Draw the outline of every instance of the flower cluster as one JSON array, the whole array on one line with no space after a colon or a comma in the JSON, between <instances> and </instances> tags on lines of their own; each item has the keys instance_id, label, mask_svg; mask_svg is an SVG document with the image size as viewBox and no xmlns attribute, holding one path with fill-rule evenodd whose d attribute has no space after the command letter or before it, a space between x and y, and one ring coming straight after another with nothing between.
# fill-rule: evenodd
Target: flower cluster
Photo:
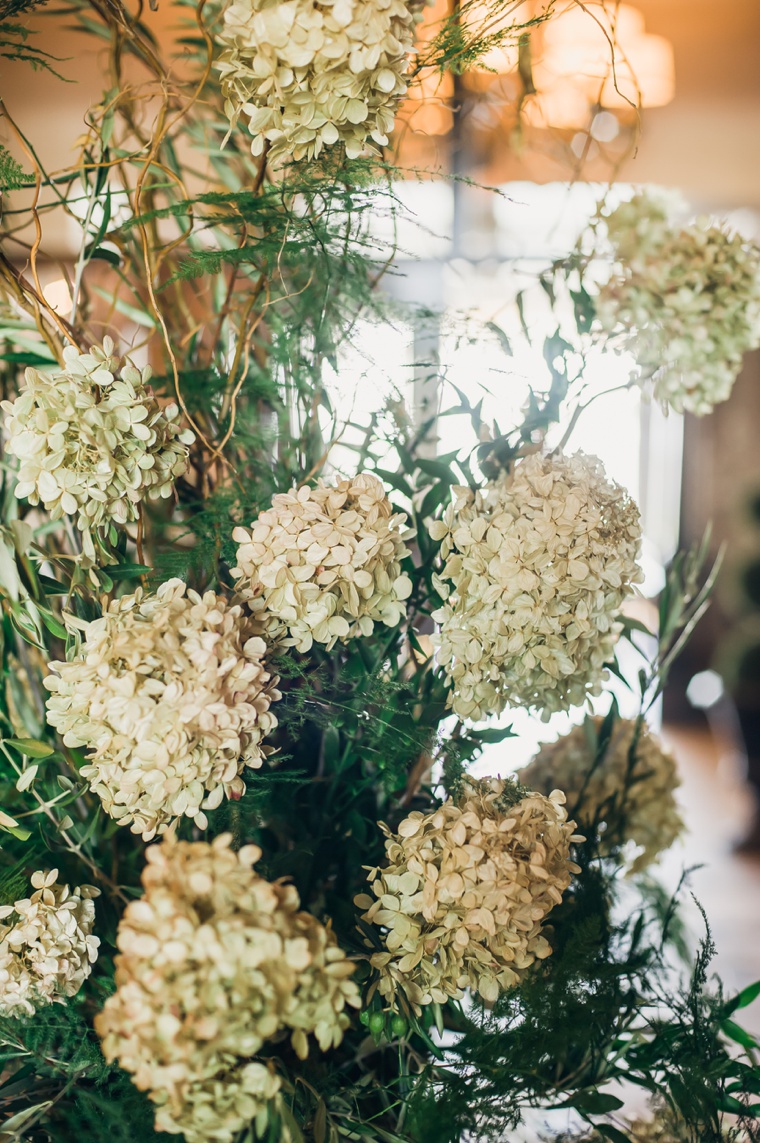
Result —
<instances>
[{"instance_id":1,"label":"flower cluster","mask_svg":"<svg viewBox=\"0 0 760 1143\"><path fill-rule=\"evenodd\" d=\"M163 584L155 595L145 595L141 589L112 602L103 617L87 625L82 647L70 662L53 662L45 684L51 694L47 701L48 719L70 747L88 747L88 764L79 770L111 816L148 840L178 816L191 817L202 829L207 825L203 810L217 808L225 796L238 800L244 792L243 768L259 768L267 751L261 740L278 724L269 707L280 695L264 664L265 642L252 634L242 608L208 591L202 597L175 578Z\"/></svg>"},{"instance_id":2,"label":"flower cluster","mask_svg":"<svg viewBox=\"0 0 760 1143\"><path fill-rule=\"evenodd\" d=\"M664 1104L657 1103L652 1109L652 1117L645 1119L641 1118L625 1123L625 1137L630 1139L632 1143L690 1143L694 1139L693 1128L683 1117ZM593 1131L589 1134L557 1137L556 1143L603 1143L609 1136ZM749 1137L737 1128L724 1128L720 1135L728 1143L750 1143Z\"/></svg>"},{"instance_id":3,"label":"flower cluster","mask_svg":"<svg viewBox=\"0 0 760 1143\"><path fill-rule=\"evenodd\" d=\"M326 146L342 142L349 158L357 158L369 144L387 145L400 99L407 91L406 75L416 27L424 4L419 0L232 0L225 12L219 43L223 49L218 64L227 113L233 123L241 111L249 116L253 155L260 155L268 143L273 156L281 152L291 159L316 158Z\"/></svg>"},{"instance_id":4,"label":"flower cluster","mask_svg":"<svg viewBox=\"0 0 760 1143\"><path fill-rule=\"evenodd\" d=\"M180 428L177 404L162 407L147 387L151 370L140 371L127 360L121 368L111 338L105 338L103 346L82 354L73 345L64 349L64 367L49 375L30 368L26 370L26 388L14 402L2 402L6 413L7 450L21 461L15 494L33 504L41 503L54 520L65 514L75 516L88 556L95 558L91 532L113 521L124 523L135 520L141 500L170 497L176 477L184 473L193 433Z\"/></svg>"},{"instance_id":5,"label":"flower cluster","mask_svg":"<svg viewBox=\"0 0 760 1143\"><path fill-rule=\"evenodd\" d=\"M686 1143L692 1133L686 1124L680 1123L672 1113L668 1115L662 1115L652 1119L638 1119L626 1125L626 1129L635 1143Z\"/></svg>"},{"instance_id":6,"label":"flower cluster","mask_svg":"<svg viewBox=\"0 0 760 1143\"><path fill-rule=\"evenodd\" d=\"M621 347L633 353L640 369L642 385L652 381L655 398L673 409L703 415L728 398L746 352L760 346L760 250L739 235L703 219L684 226L664 221L662 201L643 191L612 213L607 222L617 267L610 279L600 288L596 311L604 329L622 333ZM631 235L648 234L648 239L632 250Z\"/></svg>"},{"instance_id":7,"label":"flower cluster","mask_svg":"<svg viewBox=\"0 0 760 1143\"><path fill-rule=\"evenodd\" d=\"M631 867L633 872L642 869L673 844L684 828L673 795L679 783L675 762L656 737L646 726L631 720L617 720L608 743L599 743L602 719L587 721L553 743L544 745L530 763L519 772L519 780L531 788L547 793L558 787L566 794L569 812L586 832L602 827L601 852L629 843L639 851Z\"/></svg>"},{"instance_id":8,"label":"flower cluster","mask_svg":"<svg viewBox=\"0 0 760 1143\"><path fill-rule=\"evenodd\" d=\"M623 602L642 577L636 562L641 534L638 509L622 488L607 479L600 461L579 453L570 457L532 455L517 463L513 471L474 494L469 488L457 488L443 519L430 525L432 538L442 540L443 570L436 583L445 603L436 611L438 658L451 688L450 702L459 718L476 720L503 710L508 705L539 709L546 715L582 702L590 695L599 695L607 663L620 631L619 615Z\"/></svg>"},{"instance_id":9,"label":"flower cluster","mask_svg":"<svg viewBox=\"0 0 760 1143\"><path fill-rule=\"evenodd\" d=\"M285 643L307 652L314 641L332 648L337 641L372 634L375 622L396 627L405 613L404 603L413 588L409 578L401 573L400 561L410 553L403 542L410 535L404 529L405 515L394 514L381 482L373 475L364 473L330 487L320 480L316 488L305 487L275 496L271 508L261 513L250 529L236 528L232 535L238 544L237 565L231 572L267 638L284 638Z\"/></svg>"},{"instance_id":10,"label":"flower cluster","mask_svg":"<svg viewBox=\"0 0 760 1143\"><path fill-rule=\"evenodd\" d=\"M144 897L127 905L118 929L115 992L95 1021L107 1060L118 1060L156 1105L156 1130L183 1134L188 1143L226 1142L258 1116L266 1116L267 1102L276 1097L281 1082L272 1068L253 1058L275 1035L290 1032L297 1055L307 1057L307 1034L314 1033L322 1051L338 1044L349 1021L345 1005L360 1006L359 991L350 978L354 967L336 943L334 934L310 915L298 912L299 898L293 886L265 881L252 868L261 852L252 845L234 853L228 835L220 835L211 844L178 842L170 832L160 844L149 847L143 877Z\"/></svg>"},{"instance_id":11,"label":"flower cluster","mask_svg":"<svg viewBox=\"0 0 760 1143\"><path fill-rule=\"evenodd\" d=\"M57 882L58 869L39 871L32 874L31 883L34 890L31 896L0 907L0 1015L16 1017L31 1015L40 1007L77 993L88 976L97 957L100 940L92 934L95 912L92 898L99 896L99 890L87 885L72 889Z\"/></svg>"},{"instance_id":12,"label":"flower cluster","mask_svg":"<svg viewBox=\"0 0 760 1143\"><path fill-rule=\"evenodd\" d=\"M689 213L688 204L679 191L655 186L649 186L640 190L629 199L620 203L602 218L607 239L617 260L639 269L650 256L667 243L676 225L687 220Z\"/></svg>"},{"instance_id":13,"label":"flower cluster","mask_svg":"<svg viewBox=\"0 0 760 1143\"><path fill-rule=\"evenodd\" d=\"M387 863L368 872L375 899L363 894L355 902L364 909L363 920L382 929L385 951L372 953L371 963L379 972L379 991L395 1006L399 990L418 1013L421 1006L460 997L470 988L490 1003L504 990L513 987L535 960L549 956L552 950L542 931L542 923L579 868L570 861L570 844L578 839L563 807L564 795L556 791L549 797L525 791L498 778L481 782L468 781L458 799L449 799L432 813L413 812L401 822L395 835L385 825Z\"/></svg>"}]
</instances>

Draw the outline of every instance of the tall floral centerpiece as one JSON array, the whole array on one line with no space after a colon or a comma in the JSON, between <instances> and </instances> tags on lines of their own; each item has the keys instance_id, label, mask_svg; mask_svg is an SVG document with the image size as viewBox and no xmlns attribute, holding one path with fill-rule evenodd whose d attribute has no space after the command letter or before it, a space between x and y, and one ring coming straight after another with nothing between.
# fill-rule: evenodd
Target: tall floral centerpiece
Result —
<instances>
[{"instance_id":1,"label":"tall floral centerpiece","mask_svg":"<svg viewBox=\"0 0 760 1143\"><path fill-rule=\"evenodd\" d=\"M582 278L575 340L547 344L547 373L512 424L490 425L459 395L473 429L454 454L434 455L435 422L415 408L399 376L396 397L363 421L337 399L331 378L368 323L399 319L383 287L394 258L379 220L397 211L392 137L405 98L432 77L459 75L499 44L518 45L524 74L531 42L556 5L494 2L430 13L418 0L238 0L168 5L185 23L165 51L150 11L113 0L0 3L0 43L17 64L71 72L35 39L63 20L102 47L103 97L88 108L74 163L57 172L25 131L14 91L3 104L8 137L0 152L6 246L0 258L0 369L3 401L0 563L0 1135L8 1140L154 1143L170 1135L194 1143L452 1143L546 1138L721 1141L757 1138L757 1045L735 1016L758 989L728 997L709 978L710 932L688 953L677 913L647 868L681 835L676 764L646 721L675 657L706 605L712 580L700 553L683 554L669 571L656 631L632 618L630 605L641 588L642 518L633 497L568 439L585 401L567 363L594 342L625 349L637 362L629 380L671 407L703 413L727 396L744 352L757 343L758 250L713 222L679 220L653 191L597 213L594 289L585 246L544 274ZM500 750L516 712L570 713L575 726L512 776ZM634 712L620 719L612 684L625 671L620 649L636 659ZM655 1100L643 1119L628 1096L636 1089Z\"/></svg>"}]
</instances>

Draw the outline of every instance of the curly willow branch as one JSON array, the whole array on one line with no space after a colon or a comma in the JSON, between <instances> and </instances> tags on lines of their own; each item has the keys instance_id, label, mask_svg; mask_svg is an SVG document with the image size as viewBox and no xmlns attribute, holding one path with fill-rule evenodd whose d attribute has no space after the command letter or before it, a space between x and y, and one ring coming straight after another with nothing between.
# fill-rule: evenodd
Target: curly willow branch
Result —
<instances>
[{"instance_id":1,"label":"curly willow branch","mask_svg":"<svg viewBox=\"0 0 760 1143\"><path fill-rule=\"evenodd\" d=\"M201 17L207 0L199 0L196 12L196 20L206 46L207 58L203 73L188 103L170 121L166 121L169 99L165 90L163 102L150 150L139 174L135 190L135 214L139 218L141 201L145 180L164 139L174 126L186 116L199 99L211 73L213 54L213 44ZM146 275L146 282L151 305L162 331L165 347L171 366L177 399L187 420L200 440L211 453L214 447L190 413L181 390L178 366L165 320L156 299L151 261L151 247L146 224L141 220L139 224Z\"/></svg>"}]
</instances>

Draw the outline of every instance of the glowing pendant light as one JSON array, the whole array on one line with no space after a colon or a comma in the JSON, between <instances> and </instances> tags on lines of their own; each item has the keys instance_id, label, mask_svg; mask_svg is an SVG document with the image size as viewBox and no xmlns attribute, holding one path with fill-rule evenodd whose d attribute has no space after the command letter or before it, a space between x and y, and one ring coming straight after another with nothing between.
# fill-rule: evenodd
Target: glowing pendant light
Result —
<instances>
[{"instance_id":1,"label":"glowing pendant light","mask_svg":"<svg viewBox=\"0 0 760 1143\"><path fill-rule=\"evenodd\" d=\"M643 15L635 7L615 2L589 2L580 7L572 0L543 27L542 44L536 55L533 75L538 94L530 111L530 118L545 125L573 128L585 125L591 108L632 109L662 106L671 101L675 92L675 76L672 44L664 37L646 33Z\"/></svg>"}]
</instances>

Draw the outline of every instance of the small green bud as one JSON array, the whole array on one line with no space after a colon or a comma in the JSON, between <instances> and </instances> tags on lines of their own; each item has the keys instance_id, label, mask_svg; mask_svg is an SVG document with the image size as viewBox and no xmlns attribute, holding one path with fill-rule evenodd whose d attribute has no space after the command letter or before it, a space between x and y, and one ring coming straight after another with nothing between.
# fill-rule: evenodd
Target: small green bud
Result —
<instances>
[{"instance_id":1,"label":"small green bud","mask_svg":"<svg viewBox=\"0 0 760 1143\"><path fill-rule=\"evenodd\" d=\"M406 1035L408 1028L407 1022L404 1017L399 1014L395 1014L391 1020L391 1031L394 1036L401 1038Z\"/></svg>"},{"instance_id":2,"label":"small green bud","mask_svg":"<svg viewBox=\"0 0 760 1143\"><path fill-rule=\"evenodd\" d=\"M375 1011L369 1016L369 1027L371 1032L375 1035L379 1035L384 1031L386 1018L384 1013Z\"/></svg>"}]
</instances>

